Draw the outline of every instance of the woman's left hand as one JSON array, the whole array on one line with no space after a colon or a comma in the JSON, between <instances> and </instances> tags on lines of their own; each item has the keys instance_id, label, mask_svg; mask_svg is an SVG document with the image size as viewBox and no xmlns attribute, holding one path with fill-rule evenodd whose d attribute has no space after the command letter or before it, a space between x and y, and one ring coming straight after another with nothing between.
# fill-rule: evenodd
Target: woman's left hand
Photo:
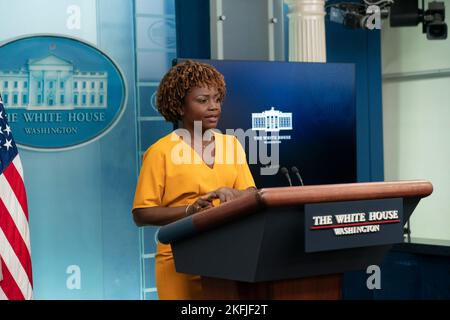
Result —
<instances>
[{"instance_id":1,"label":"woman's left hand","mask_svg":"<svg viewBox=\"0 0 450 320\"><path fill-rule=\"evenodd\" d=\"M218 189L213 192L217 195L215 196L220 199L220 203L222 203L230 201L243 195L249 191L245 190L240 190L227 187L222 187Z\"/></svg>"}]
</instances>

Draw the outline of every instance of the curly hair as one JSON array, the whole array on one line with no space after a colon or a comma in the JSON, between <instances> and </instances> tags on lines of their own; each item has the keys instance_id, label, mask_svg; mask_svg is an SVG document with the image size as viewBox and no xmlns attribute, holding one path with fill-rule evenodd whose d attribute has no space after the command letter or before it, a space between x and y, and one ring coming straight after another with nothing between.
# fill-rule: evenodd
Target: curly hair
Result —
<instances>
[{"instance_id":1,"label":"curly hair","mask_svg":"<svg viewBox=\"0 0 450 320\"><path fill-rule=\"evenodd\" d=\"M219 72L211 65L190 60L186 60L172 67L165 75L161 81L157 91L157 96L156 103L158 111L163 115L166 120L174 123L181 119L181 112L185 97L191 88L200 87L217 88L221 103L225 97L226 91L226 87L223 75Z\"/></svg>"}]
</instances>

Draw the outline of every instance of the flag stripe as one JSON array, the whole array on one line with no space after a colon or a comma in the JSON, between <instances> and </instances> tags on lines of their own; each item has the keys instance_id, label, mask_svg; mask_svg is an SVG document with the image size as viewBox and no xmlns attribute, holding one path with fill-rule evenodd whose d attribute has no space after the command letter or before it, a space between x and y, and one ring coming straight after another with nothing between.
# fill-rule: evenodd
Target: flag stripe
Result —
<instances>
[{"instance_id":1,"label":"flag stripe","mask_svg":"<svg viewBox=\"0 0 450 320\"><path fill-rule=\"evenodd\" d=\"M2 270L4 278L0 284L5 291L6 287L2 284L5 283L8 288L15 286L11 285L15 282L20 291L25 299L31 299L32 295L32 287L27 275L26 271L25 271L6 238L4 233L0 227L0 241L3 245L0 248L0 255L3 260L5 268L2 267ZM10 275L11 277L10 281L7 280ZM7 293L7 294L9 298L9 294Z\"/></svg>"},{"instance_id":2,"label":"flag stripe","mask_svg":"<svg viewBox=\"0 0 450 320\"><path fill-rule=\"evenodd\" d=\"M31 263L30 254L26 245L11 217L9 214L0 214L0 227L3 231L6 237L10 244L14 244L12 248L19 260L22 266L27 272L28 279L32 284ZM8 212L2 200L0 198L0 212Z\"/></svg>"},{"instance_id":3,"label":"flag stripe","mask_svg":"<svg viewBox=\"0 0 450 320\"><path fill-rule=\"evenodd\" d=\"M25 299L20 289L17 285L10 272L5 264L3 260L1 261L2 265L2 270L4 278L4 280L0 283L0 287L4 293L7 300L21 300Z\"/></svg>"},{"instance_id":4,"label":"flag stripe","mask_svg":"<svg viewBox=\"0 0 450 320\"><path fill-rule=\"evenodd\" d=\"M13 161L13 163L15 167L19 173L22 178L22 180L24 180L23 169L22 164L20 159L19 154L17 154Z\"/></svg>"},{"instance_id":5,"label":"flag stripe","mask_svg":"<svg viewBox=\"0 0 450 320\"><path fill-rule=\"evenodd\" d=\"M27 204L26 193L22 178L20 174L13 163L9 165L3 173L11 188L20 204L23 211L27 220L28 220L28 209Z\"/></svg>"},{"instance_id":6,"label":"flag stripe","mask_svg":"<svg viewBox=\"0 0 450 320\"><path fill-rule=\"evenodd\" d=\"M8 298L4 292L0 284L0 301L4 300L8 300Z\"/></svg>"},{"instance_id":7,"label":"flag stripe","mask_svg":"<svg viewBox=\"0 0 450 320\"><path fill-rule=\"evenodd\" d=\"M20 204L17 199L14 193L4 175L0 175L0 196L6 208L18 229L21 236L23 240L27 246L29 253L30 251L29 245L30 241L29 236L28 222Z\"/></svg>"}]
</instances>

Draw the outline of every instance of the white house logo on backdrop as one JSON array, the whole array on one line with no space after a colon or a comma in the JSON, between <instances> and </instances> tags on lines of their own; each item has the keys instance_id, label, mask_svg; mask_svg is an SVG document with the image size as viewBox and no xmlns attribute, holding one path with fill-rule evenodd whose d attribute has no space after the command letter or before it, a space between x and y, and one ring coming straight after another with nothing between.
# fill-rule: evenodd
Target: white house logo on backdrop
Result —
<instances>
[{"instance_id":1,"label":"white house logo on backdrop","mask_svg":"<svg viewBox=\"0 0 450 320\"><path fill-rule=\"evenodd\" d=\"M157 94L156 90L152 95L150 99L150 103L152 108L153 108L153 110L159 113L159 112L157 108L157 96L156 92Z\"/></svg>"},{"instance_id":2,"label":"white house logo on backdrop","mask_svg":"<svg viewBox=\"0 0 450 320\"><path fill-rule=\"evenodd\" d=\"M277 132L281 130L293 130L292 123L292 113L284 113L280 111L274 109L272 106L271 109L260 113L252 113L252 130L262 130L266 132Z\"/></svg>"},{"instance_id":3,"label":"white house logo on backdrop","mask_svg":"<svg viewBox=\"0 0 450 320\"><path fill-rule=\"evenodd\" d=\"M279 135L280 130L293 130L292 117L292 113L282 112L272 107L270 108L272 109L264 111L260 113L252 113L252 130L257 131L261 131L262 135L255 137L255 140L262 140L266 143L271 144L277 143L281 143L281 140L290 140L292 136L288 135ZM271 135L267 135L270 131Z\"/></svg>"},{"instance_id":4,"label":"white house logo on backdrop","mask_svg":"<svg viewBox=\"0 0 450 320\"><path fill-rule=\"evenodd\" d=\"M124 77L115 63L104 53L92 45L76 39L61 36L46 35L42 36L31 36L13 40L0 46L0 89L8 115L8 120L15 134L15 140L19 146L35 150L62 150L82 146L105 135L117 124L124 111L126 98L126 91Z\"/></svg>"},{"instance_id":5,"label":"white house logo on backdrop","mask_svg":"<svg viewBox=\"0 0 450 320\"><path fill-rule=\"evenodd\" d=\"M168 49L175 48L176 40L176 30L175 23L171 18L166 20L160 20L153 23L148 29L147 34L150 40L155 44L161 47Z\"/></svg>"},{"instance_id":6,"label":"white house logo on backdrop","mask_svg":"<svg viewBox=\"0 0 450 320\"><path fill-rule=\"evenodd\" d=\"M29 110L72 110L77 108L84 109L99 109L106 108L108 80L107 72L103 71L81 71L76 69L72 63L61 58L53 54L40 59L30 59L25 66L18 71L0 71L0 86L5 97L5 102L8 109L18 109L23 108ZM8 90L10 85L12 90L11 95Z\"/></svg>"}]
</instances>

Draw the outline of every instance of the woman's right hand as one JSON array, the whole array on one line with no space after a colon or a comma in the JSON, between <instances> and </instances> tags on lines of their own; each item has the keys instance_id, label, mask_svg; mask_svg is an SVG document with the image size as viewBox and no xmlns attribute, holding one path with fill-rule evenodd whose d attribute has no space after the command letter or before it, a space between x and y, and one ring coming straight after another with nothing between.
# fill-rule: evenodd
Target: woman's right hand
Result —
<instances>
[{"instance_id":1,"label":"woman's right hand","mask_svg":"<svg viewBox=\"0 0 450 320\"><path fill-rule=\"evenodd\" d=\"M213 205L212 201L216 198L217 198L217 194L214 192L210 192L200 197L193 203L188 206L187 211L187 215L191 215L196 213L213 207Z\"/></svg>"}]
</instances>

